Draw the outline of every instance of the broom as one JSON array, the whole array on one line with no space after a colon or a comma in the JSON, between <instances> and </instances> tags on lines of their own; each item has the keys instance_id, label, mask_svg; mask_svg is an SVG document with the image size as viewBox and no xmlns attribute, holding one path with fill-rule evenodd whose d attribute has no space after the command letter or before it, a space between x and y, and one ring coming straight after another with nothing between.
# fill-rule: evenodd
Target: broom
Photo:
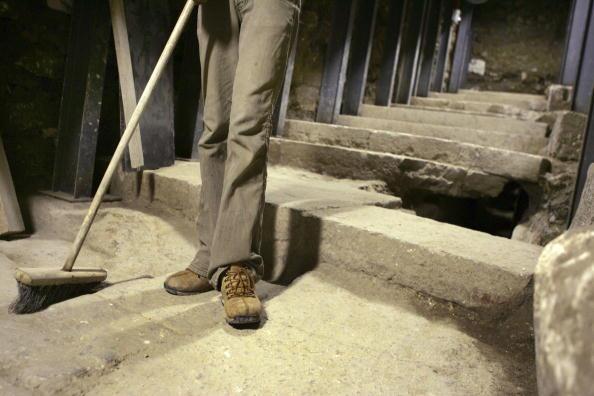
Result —
<instances>
[{"instance_id":1,"label":"broom","mask_svg":"<svg viewBox=\"0 0 594 396\"><path fill-rule=\"evenodd\" d=\"M51 304L94 291L107 277L107 272L103 269L84 268L72 269L95 217L104 195L130 141L155 87L163 72L169 60L179 38L196 4L201 2L194 0L187 1L146 86L123 134L98 188L63 266L61 269L17 268L15 274L18 287L18 296L8 309L12 312L19 314L36 312L45 308Z\"/></svg>"}]
</instances>

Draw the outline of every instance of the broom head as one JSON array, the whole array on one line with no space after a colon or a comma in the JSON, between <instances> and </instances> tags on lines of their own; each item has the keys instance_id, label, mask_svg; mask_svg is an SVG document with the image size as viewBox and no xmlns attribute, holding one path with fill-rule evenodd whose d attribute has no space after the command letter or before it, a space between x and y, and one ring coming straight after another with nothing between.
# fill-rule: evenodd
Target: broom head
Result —
<instances>
[{"instance_id":1,"label":"broom head","mask_svg":"<svg viewBox=\"0 0 594 396\"><path fill-rule=\"evenodd\" d=\"M14 302L8 307L10 311L18 314L38 312L55 303L85 294L91 293L107 278L107 272L102 269L78 268L71 271L64 271L60 269L28 268L18 268L15 272L15 276L18 286L18 295Z\"/></svg>"}]
</instances>

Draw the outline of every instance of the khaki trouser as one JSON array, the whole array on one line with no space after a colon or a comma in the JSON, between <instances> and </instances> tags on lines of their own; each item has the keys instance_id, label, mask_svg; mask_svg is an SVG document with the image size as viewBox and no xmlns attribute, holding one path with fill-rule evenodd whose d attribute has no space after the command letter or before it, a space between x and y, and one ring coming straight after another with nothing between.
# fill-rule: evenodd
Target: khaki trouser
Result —
<instances>
[{"instance_id":1,"label":"khaki trouser","mask_svg":"<svg viewBox=\"0 0 594 396\"><path fill-rule=\"evenodd\" d=\"M199 154L202 182L199 209L198 229L200 237L198 251L189 268L200 275L208 277L215 288L219 288L221 275L230 264L240 263L249 265L259 278L263 272L263 260L259 253L260 249L266 180L266 169L268 145L272 124L272 114L281 89L295 25L298 21L301 0L213 0L201 5L198 18L198 35L200 51L204 105L204 131L199 143Z\"/></svg>"}]
</instances>

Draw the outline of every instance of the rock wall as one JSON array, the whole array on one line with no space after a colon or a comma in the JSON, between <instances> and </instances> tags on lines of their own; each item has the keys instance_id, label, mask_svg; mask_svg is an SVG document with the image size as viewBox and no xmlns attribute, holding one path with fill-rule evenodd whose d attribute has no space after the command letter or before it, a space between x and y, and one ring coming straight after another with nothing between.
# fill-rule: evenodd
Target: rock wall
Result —
<instances>
[{"instance_id":1,"label":"rock wall","mask_svg":"<svg viewBox=\"0 0 594 396\"><path fill-rule=\"evenodd\" d=\"M50 10L43 0L0 0L0 26L2 30L0 37L0 104L0 128L15 184L18 190L47 187L51 181L54 156L54 146L58 123L58 117L69 23L69 17L62 13Z\"/></svg>"},{"instance_id":2,"label":"rock wall","mask_svg":"<svg viewBox=\"0 0 594 396\"><path fill-rule=\"evenodd\" d=\"M473 58L485 60L486 64L486 72L484 76L469 74L468 86L488 90L525 92L530 93L543 93L549 84L557 82L565 41L567 19L571 0L490 0L485 4L477 6L473 21L474 38L472 52Z\"/></svg>"}]
</instances>

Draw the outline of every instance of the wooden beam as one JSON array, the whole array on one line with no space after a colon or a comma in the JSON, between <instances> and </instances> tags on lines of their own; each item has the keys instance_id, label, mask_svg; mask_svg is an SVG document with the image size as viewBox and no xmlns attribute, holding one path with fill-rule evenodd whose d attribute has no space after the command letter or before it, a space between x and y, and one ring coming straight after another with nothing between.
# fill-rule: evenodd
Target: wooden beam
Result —
<instances>
[{"instance_id":1,"label":"wooden beam","mask_svg":"<svg viewBox=\"0 0 594 396\"><path fill-rule=\"evenodd\" d=\"M138 0L125 0L125 11L134 81L137 97L141 95L170 34L170 12L168 2L160 1ZM142 133L142 148L144 156L145 169L156 169L172 165L175 160L174 129L174 110L173 67L170 63L164 72L144 113L140 120L140 129ZM129 155L125 160L125 170L131 170ZM122 117L121 132L124 130L125 122Z\"/></svg>"},{"instance_id":2,"label":"wooden beam","mask_svg":"<svg viewBox=\"0 0 594 396\"><path fill-rule=\"evenodd\" d=\"M415 96L427 97L429 93L434 62L436 51L437 36L439 30L442 0L429 0L426 10L421 49L421 57L419 65Z\"/></svg>"},{"instance_id":3,"label":"wooden beam","mask_svg":"<svg viewBox=\"0 0 594 396\"><path fill-rule=\"evenodd\" d=\"M64 198L73 200L91 198L93 189L93 176L99 124L101 112L107 56L110 37L109 5L103 0L76 0L73 5L60 113L52 190L62 194Z\"/></svg>"},{"instance_id":4,"label":"wooden beam","mask_svg":"<svg viewBox=\"0 0 594 396\"><path fill-rule=\"evenodd\" d=\"M353 37L351 47L351 55L347 71L347 76L344 91L344 99L342 113L352 115L357 115L365 94L365 89L366 85L376 20L378 5L378 0L365 0L358 2L355 19L355 23L356 29L353 33Z\"/></svg>"},{"instance_id":5,"label":"wooden beam","mask_svg":"<svg viewBox=\"0 0 594 396\"><path fill-rule=\"evenodd\" d=\"M129 43L125 14L124 0L110 0L110 8L115 50L118 68L120 91L125 122L128 123L137 104L136 94ZM137 127L128 147L131 168L136 169L143 167L144 163L140 127Z\"/></svg>"},{"instance_id":6,"label":"wooden beam","mask_svg":"<svg viewBox=\"0 0 594 396\"><path fill-rule=\"evenodd\" d=\"M399 61L395 94L395 99L396 103L409 104L414 92L415 84L417 76L418 66L420 55L422 34L425 11L428 5L428 0L414 0L409 3L406 12L405 22L402 37L402 47Z\"/></svg>"},{"instance_id":7,"label":"wooden beam","mask_svg":"<svg viewBox=\"0 0 594 396\"><path fill-rule=\"evenodd\" d=\"M334 0L333 4L332 19L332 27L326 54L326 61L323 73L320 91L320 95L316 117L316 122L333 123L341 108L342 98L346 73L350 50L351 40L354 24L354 19L357 0Z\"/></svg>"},{"instance_id":8,"label":"wooden beam","mask_svg":"<svg viewBox=\"0 0 594 396\"><path fill-rule=\"evenodd\" d=\"M399 60L402 36L402 30L406 8L409 0L391 0L389 12L388 25L384 42L384 52L377 83L375 104L382 106L390 106L392 102L394 91L396 78L397 68Z\"/></svg>"},{"instance_id":9,"label":"wooden beam","mask_svg":"<svg viewBox=\"0 0 594 396\"><path fill-rule=\"evenodd\" d=\"M584 41L578 75L574 89L573 106L573 110L583 113L588 113L591 107L592 91L594 88L594 5L590 10L590 14L589 21Z\"/></svg>"},{"instance_id":10,"label":"wooden beam","mask_svg":"<svg viewBox=\"0 0 594 396\"><path fill-rule=\"evenodd\" d=\"M24 232L25 229L13 182L9 166L2 141L0 136L0 234L1 236Z\"/></svg>"},{"instance_id":11,"label":"wooden beam","mask_svg":"<svg viewBox=\"0 0 594 396\"><path fill-rule=\"evenodd\" d=\"M575 86L577 80L583 47L592 7L592 0L573 0L568 19L564 55L562 61L561 70L559 80L561 85Z\"/></svg>"}]
</instances>

